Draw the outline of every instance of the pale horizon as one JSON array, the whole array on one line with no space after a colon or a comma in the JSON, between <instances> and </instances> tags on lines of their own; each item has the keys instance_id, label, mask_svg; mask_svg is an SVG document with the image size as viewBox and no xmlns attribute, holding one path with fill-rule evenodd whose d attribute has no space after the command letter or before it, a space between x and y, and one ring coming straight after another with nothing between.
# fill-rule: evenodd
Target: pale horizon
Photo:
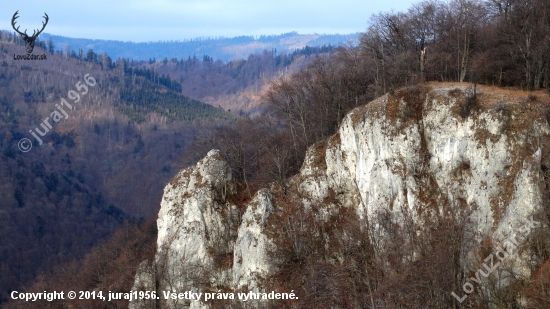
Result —
<instances>
[{"instance_id":1,"label":"pale horizon","mask_svg":"<svg viewBox=\"0 0 550 309\"><path fill-rule=\"evenodd\" d=\"M74 38L135 42L180 41L205 37L227 37L271 35L278 35L294 31L300 34L351 34L365 31L371 16L379 12L396 11L406 11L415 1L391 0L382 2L352 0L319 2L307 1L298 2L287 0L258 3L247 0L228 1L212 0L200 1L196 0L186 1L169 0L155 1L129 1L111 2L99 0L92 5L66 0L47 2L32 0L18 3L12 2L4 5L0 19L0 29L12 31L11 18L15 12L19 11L18 25L21 31L27 29L29 33L42 26L44 11L49 15L49 22L44 33Z\"/></svg>"}]
</instances>

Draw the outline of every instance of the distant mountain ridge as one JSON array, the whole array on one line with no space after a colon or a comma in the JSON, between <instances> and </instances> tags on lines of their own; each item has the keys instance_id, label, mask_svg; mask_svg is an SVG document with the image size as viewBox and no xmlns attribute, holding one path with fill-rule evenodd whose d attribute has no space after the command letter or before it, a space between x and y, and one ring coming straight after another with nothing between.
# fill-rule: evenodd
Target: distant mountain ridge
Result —
<instances>
[{"instance_id":1,"label":"distant mountain ridge","mask_svg":"<svg viewBox=\"0 0 550 309\"><path fill-rule=\"evenodd\" d=\"M206 54L216 60L221 60L225 62L235 59L247 57L251 54L260 53L265 50L289 53L306 46L315 47L326 45L339 46L348 42L353 45L357 45L360 33L348 34L299 34L295 31L281 35L241 36L229 38L225 37L206 37L180 41L142 42L138 43L109 40L98 40L78 38L72 38L45 33L40 36L40 40L53 40L56 50L63 50L66 44L73 50L83 49L84 53L89 49L93 49L97 54L105 52L114 59L123 58L134 60L148 60L153 57L157 60L176 58L181 59L195 56L200 59Z\"/></svg>"}]
</instances>

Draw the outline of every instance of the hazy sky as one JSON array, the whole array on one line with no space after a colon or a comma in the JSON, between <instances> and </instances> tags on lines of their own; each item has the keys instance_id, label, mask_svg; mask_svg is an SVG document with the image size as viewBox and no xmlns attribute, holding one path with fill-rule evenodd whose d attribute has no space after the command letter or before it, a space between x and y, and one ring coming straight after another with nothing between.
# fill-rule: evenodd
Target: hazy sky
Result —
<instances>
[{"instance_id":1,"label":"hazy sky","mask_svg":"<svg viewBox=\"0 0 550 309\"><path fill-rule=\"evenodd\" d=\"M20 17L17 21L21 30L28 29L27 33L32 35L32 30L41 27L42 17L45 11L49 16L50 20L44 32L77 38L106 39L140 42L164 40L179 40L207 36L223 36L230 37L242 35L278 34L293 31L303 34L312 33L351 33L365 30L370 16L381 11L404 11L417 0L328 0L324 1L276 0L261 1L243 0L158 0L154 1L136 0L102 0L86 1L64 0L57 1L35 0L14 1L2 0L0 7L0 29L11 30L11 18L18 9Z\"/></svg>"}]
</instances>

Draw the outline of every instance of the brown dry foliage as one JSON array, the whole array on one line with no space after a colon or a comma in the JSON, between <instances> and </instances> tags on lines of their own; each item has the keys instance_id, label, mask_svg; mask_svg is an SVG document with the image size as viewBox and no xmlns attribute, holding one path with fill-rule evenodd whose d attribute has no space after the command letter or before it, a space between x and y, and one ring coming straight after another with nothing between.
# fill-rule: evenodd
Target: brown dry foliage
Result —
<instances>
[{"instance_id":1,"label":"brown dry foliage","mask_svg":"<svg viewBox=\"0 0 550 309\"><path fill-rule=\"evenodd\" d=\"M404 121L411 119L418 120L422 119L423 105L431 88L421 85L417 85L398 89L400 90L394 92L394 95L388 95L388 102L386 106L386 114L390 119L395 121L398 117Z\"/></svg>"},{"instance_id":2,"label":"brown dry foliage","mask_svg":"<svg viewBox=\"0 0 550 309\"><path fill-rule=\"evenodd\" d=\"M473 90L471 89L467 89L464 99L460 104L459 107L459 114L463 119L469 117L472 112L472 111L478 107L479 107L479 103L476 91L476 86L474 86Z\"/></svg>"},{"instance_id":3,"label":"brown dry foliage","mask_svg":"<svg viewBox=\"0 0 550 309\"><path fill-rule=\"evenodd\" d=\"M268 290L272 289L289 292L293 289L299 298L298 300L274 304L278 308L296 306L300 308L325 308L329 307L350 308L361 308L370 303L367 291L370 278L365 275L372 271L372 250L366 230L361 224L354 210L343 208L333 211L326 218L321 219L322 210L327 204L312 207L306 210L299 200L287 195L278 199L277 211L271 217L273 225L277 224L277 228L272 228L266 232L273 240L277 246L277 251L273 253L272 260L279 269L269 280ZM332 198L324 199L327 203L335 200L332 192Z\"/></svg>"},{"instance_id":4,"label":"brown dry foliage","mask_svg":"<svg viewBox=\"0 0 550 309\"><path fill-rule=\"evenodd\" d=\"M108 297L108 291L123 293L129 292L134 282L135 273L140 263L145 260L153 261L156 248L156 239L157 233L156 220L150 220L140 225L126 223L106 242L96 247L81 260L62 265L51 272L40 275L26 292L39 293L45 291L64 291L66 296L69 291L102 291L104 297ZM83 300L72 300L66 299L47 303L42 301L33 302L17 301L8 302L3 308L8 309L31 308L52 308L92 308L96 309L107 308L128 308L128 300L105 301L97 299Z\"/></svg>"}]
</instances>

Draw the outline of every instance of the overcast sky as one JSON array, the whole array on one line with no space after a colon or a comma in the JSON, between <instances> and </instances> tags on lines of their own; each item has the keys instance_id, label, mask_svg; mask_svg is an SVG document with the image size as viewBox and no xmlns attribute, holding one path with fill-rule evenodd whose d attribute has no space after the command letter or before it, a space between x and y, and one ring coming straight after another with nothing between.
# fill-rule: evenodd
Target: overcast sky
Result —
<instances>
[{"instance_id":1,"label":"overcast sky","mask_svg":"<svg viewBox=\"0 0 550 309\"><path fill-rule=\"evenodd\" d=\"M404 11L417 0L328 0L324 1L276 0L158 0L154 1L138 0L96 0L92 1L62 0L58 1L36 0L13 1L3 0L0 6L0 29L11 30L11 18L18 9L20 16L17 20L20 30L28 29L27 33L32 35L32 30L41 27L42 17L45 11L51 19L43 32L77 38L105 39L140 42L167 40L180 40L199 37L275 34L296 31L301 34L320 33L338 33L343 34L365 31L370 16L381 11Z\"/></svg>"}]
</instances>

